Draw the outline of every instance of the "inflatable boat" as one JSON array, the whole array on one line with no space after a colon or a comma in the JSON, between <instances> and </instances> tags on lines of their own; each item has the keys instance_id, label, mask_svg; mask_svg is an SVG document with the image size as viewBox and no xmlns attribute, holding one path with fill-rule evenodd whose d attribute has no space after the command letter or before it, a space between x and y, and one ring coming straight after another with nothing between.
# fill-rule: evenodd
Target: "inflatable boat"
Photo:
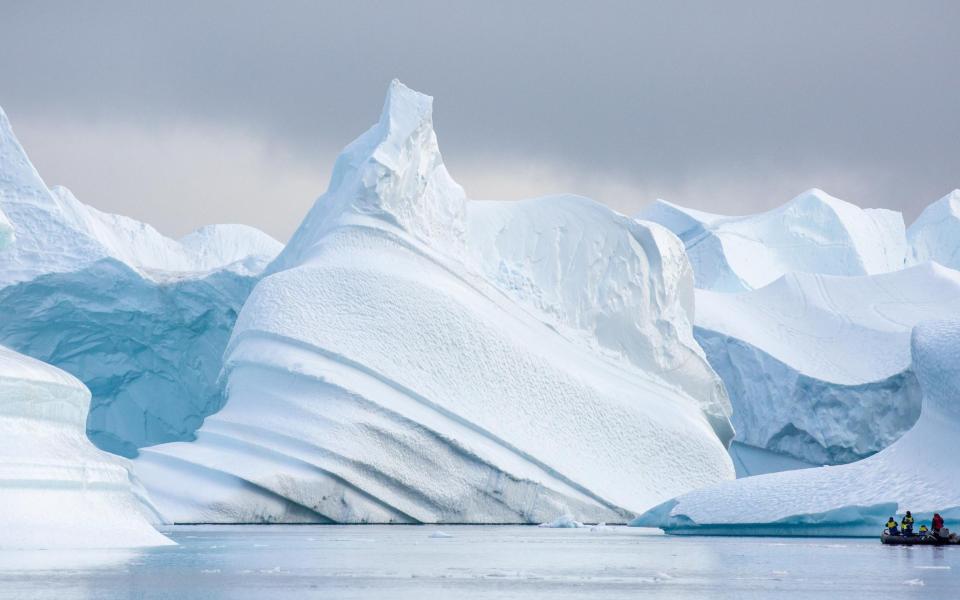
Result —
<instances>
[{"instance_id":1,"label":"inflatable boat","mask_svg":"<svg viewBox=\"0 0 960 600\"><path fill-rule=\"evenodd\" d=\"M905 546L920 545L932 545L936 546L947 545L960 545L960 538L955 534L950 534L938 536L932 534L918 535L920 534L898 535L890 535L885 529L881 536L881 543L889 545L901 545Z\"/></svg>"}]
</instances>

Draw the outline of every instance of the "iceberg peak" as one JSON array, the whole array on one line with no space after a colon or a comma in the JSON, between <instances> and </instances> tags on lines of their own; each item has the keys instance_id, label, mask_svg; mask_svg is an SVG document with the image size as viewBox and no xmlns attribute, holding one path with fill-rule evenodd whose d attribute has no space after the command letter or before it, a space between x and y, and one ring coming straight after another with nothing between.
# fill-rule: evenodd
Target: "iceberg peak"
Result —
<instances>
[{"instance_id":1,"label":"iceberg peak","mask_svg":"<svg viewBox=\"0 0 960 600\"><path fill-rule=\"evenodd\" d=\"M816 208L825 208L837 213L845 211L860 211L861 209L856 205L847 201L837 198L818 188L810 188L793 198L785 205L784 209L791 209L808 210Z\"/></svg>"},{"instance_id":2,"label":"iceberg peak","mask_svg":"<svg viewBox=\"0 0 960 600\"><path fill-rule=\"evenodd\" d=\"M30 161L25 151L19 142L14 132L11 124L4 110L0 106L0 202L15 199L19 201L42 205L50 205L52 201L39 174Z\"/></svg>"},{"instance_id":3,"label":"iceberg peak","mask_svg":"<svg viewBox=\"0 0 960 600\"><path fill-rule=\"evenodd\" d=\"M337 159L328 189L316 202L284 250L268 271L275 272L306 262L313 256L320 241L330 230L346 226L362 226L386 230L428 245L444 247L449 254L462 255L466 201L464 190L450 177L442 160L432 122L432 97L413 90L394 79L389 86L379 122L346 147Z\"/></svg>"},{"instance_id":4,"label":"iceberg peak","mask_svg":"<svg viewBox=\"0 0 960 600\"><path fill-rule=\"evenodd\" d=\"M386 140L401 140L409 137L418 129L425 126L432 128L432 111L433 97L416 91L408 87L395 78L390 82L378 126L384 129Z\"/></svg>"}]
</instances>

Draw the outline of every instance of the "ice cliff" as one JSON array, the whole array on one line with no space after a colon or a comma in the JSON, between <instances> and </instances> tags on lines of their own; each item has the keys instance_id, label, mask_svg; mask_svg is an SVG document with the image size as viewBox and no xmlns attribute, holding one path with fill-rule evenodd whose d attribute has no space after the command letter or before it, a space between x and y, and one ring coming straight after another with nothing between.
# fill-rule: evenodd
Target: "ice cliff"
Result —
<instances>
[{"instance_id":1,"label":"ice cliff","mask_svg":"<svg viewBox=\"0 0 960 600\"><path fill-rule=\"evenodd\" d=\"M733 435L725 391L692 338L693 275L679 239L658 225L633 221L582 197L564 196L510 203L469 201L444 167L433 128L432 99L393 81L379 122L345 149L336 162L330 185L245 304L225 353L226 406L205 421L194 442L165 444L144 449L134 464L164 516L176 522L544 522L566 513L581 520L617 522L681 492L734 476L725 445Z\"/></svg>"},{"instance_id":2,"label":"ice cliff","mask_svg":"<svg viewBox=\"0 0 960 600\"><path fill-rule=\"evenodd\" d=\"M933 512L940 512L954 529L960 515L960 488L955 483L959 475L956 460L957 439L960 434L960 364L956 359L960 351L960 321L933 321L921 323L913 329L911 339L912 367L923 394L922 413L915 426L891 446L866 459L847 465L783 472L741 479L703 488L667 502L638 518L633 524L660 527L671 533L750 535L878 535L887 517L910 509L919 522L928 521Z\"/></svg>"},{"instance_id":3,"label":"ice cliff","mask_svg":"<svg viewBox=\"0 0 960 600\"><path fill-rule=\"evenodd\" d=\"M98 450L86 438L84 430L90 394L80 381L60 370L0 346L0 499L0 549L23 548L139 547L173 544L152 527L147 518L142 490L130 480L126 460Z\"/></svg>"},{"instance_id":4,"label":"ice cliff","mask_svg":"<svg viewBox=\"0 0 960 600\"><path fill-rule=\"evenodd\" d=\"M190 439L204 417L221 407L222 397L217 381L222 355L239 309L265 265L279 252L281 244L255 229L239 225L209 226L176 241L164 236L150 226L122 216L104 213L81 203L64 187L47 188L16 138L5 115L0 110L0 214L0 235L12 230L17 242L0 255L0 341L11 348L62 368L78 376L94 393L87 426L90 437L102 449L133 457L140 446L174 440Z\"/></svg>"},{"instance_id":5,"label":"ice cliff","mask_svg":"<svg viewBox=\"0 0 960 600\"><path fill-rule=\"evenodd\" d=\"M898 212L881 209L863 209L812 188L779 208L764 213L740 217L722 216L680 207L659 199L637 217L663 224L683 240L695 272L697 288L726 292L741 292L765 286L787 273L806 272L833 275L863 275L883 273L902 268L908 255L903 218Z\"/></svg>"}]
</instances>

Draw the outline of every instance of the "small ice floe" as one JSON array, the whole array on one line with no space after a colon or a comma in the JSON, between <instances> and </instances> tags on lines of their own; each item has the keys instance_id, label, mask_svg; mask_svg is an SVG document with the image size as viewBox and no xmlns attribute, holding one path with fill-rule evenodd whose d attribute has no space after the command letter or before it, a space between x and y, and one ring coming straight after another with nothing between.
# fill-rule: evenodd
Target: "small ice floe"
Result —
<instances>
[{"instance_id":1,"label":"small ice floe","mask_svg":"<svg viewBox=\"0 0 960 600\"><path fill-rule=\"evenodd\" d=\"M546 528L582 528L586 526L582 523L573 519L572 515L568 514L565 514L550 522L540 524L539 527Z\"/></svg>"},{"instance_id":2,"label":"small ice floe","mask_svg":"<svg viewBox=\"0 0 960 600\"><path fill-rule=\"evenodd\" d=\"M904 586L905 585L916 586L924 586L925 584L923 580L919 579L910 579L912 580L907 580L903 581Z\"/></svg>"},{"instance_id":3,"label":"small ice floe","mask_svg":"<svg viewBox=\"0 0 960 600\"><path fill-rule=\"evenodd\" d=\"M590 532L605 532L610 530L611 528L608 527L605 522L600 522L590 527Z\"/></svg>"},{"instance_id":4,"label":"small ice floe","mask_svg":"<svg viewBox=\"0 0 960 600\"><path fill-rule=\"evenodd\" d=\"M952 567L948 565L922 565L916 567L917 569L932 570L948 570Z\"/></svg>"},{"instance_id":5,"label":"small ice floe","mask_svg":"<svg viewBox=\"0 0 960 600\"><path fill-rule=\"evenodd\" d=\"M288 572L284 570L279 566L275 566L270 569L260 569L259 572L263 574L280 574Z\"/></svg>"},{"instance_id":6,"label":"small ice floe","mask_svg":"<svg viewBox=\"0 0 960 600\"><path fill-rule=\"evenodd\" d=\"M204 574L216 574L221 573L221 569L202 569L200 572Z\"/></svg>"},{"instance_id":7,"label":"small ice floe","mask_svg":"<svg viewBox=\"0 0 960 600\"><path fill-rule=\"evenodd\" d=\"M429 538L450 538L454 537L454 536L445 532L437 530L430 534Z\"/></svg>"}]
</instances>

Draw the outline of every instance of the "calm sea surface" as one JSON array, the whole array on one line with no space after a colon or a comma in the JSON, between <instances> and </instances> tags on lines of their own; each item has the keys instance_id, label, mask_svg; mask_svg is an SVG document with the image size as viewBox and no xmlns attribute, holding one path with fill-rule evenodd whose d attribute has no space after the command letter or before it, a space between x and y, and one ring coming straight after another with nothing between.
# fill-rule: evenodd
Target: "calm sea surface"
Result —
<instances>
[{"instance_id":1,"label":"calm sea surface","mask_svg":"<svg viewBox=\"0 0 960 600\"><path fill-rule=\"evenodd\" d=\"M165 530L180 546L142 551L0 552L0 598L105 599L335 598L366 599L497 598L820 598L960 598L960 547L886 547L872 539L826 539L674 537L626 527L566 530L505 526L183 526Z\"/></svg>"}]
</instances>

